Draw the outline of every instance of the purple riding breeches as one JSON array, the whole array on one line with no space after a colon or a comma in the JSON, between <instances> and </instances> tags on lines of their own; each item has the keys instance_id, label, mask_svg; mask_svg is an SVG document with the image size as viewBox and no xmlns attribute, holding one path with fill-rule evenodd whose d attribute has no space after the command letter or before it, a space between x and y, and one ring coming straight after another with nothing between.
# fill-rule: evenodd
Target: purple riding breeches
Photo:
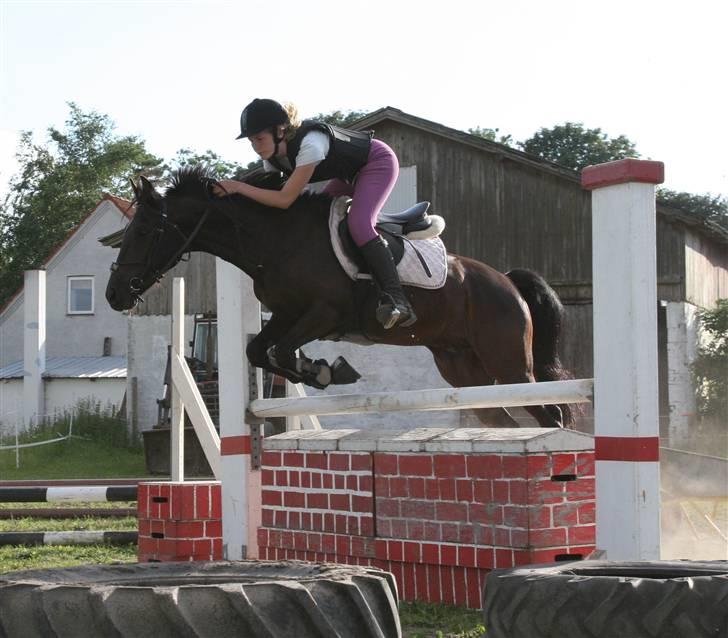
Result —
<instances>
[{"instance_id":1,"label":"purple riding breeches","mask_svg":"<svg viewBox=\"0 0 728 638\"><path fill-rule=\"evenodd\" d=\"M381 140L372 139L367 162L357 174L353 185L338 179L332 179L323 191L331 196L348 195L352 197L348 220L349 231L353 240L357 246L362 246L379 236L374 227L378 216L394 186L399 173L399 165L397 157L390 147Z\"/></svg>"}]
</instances>

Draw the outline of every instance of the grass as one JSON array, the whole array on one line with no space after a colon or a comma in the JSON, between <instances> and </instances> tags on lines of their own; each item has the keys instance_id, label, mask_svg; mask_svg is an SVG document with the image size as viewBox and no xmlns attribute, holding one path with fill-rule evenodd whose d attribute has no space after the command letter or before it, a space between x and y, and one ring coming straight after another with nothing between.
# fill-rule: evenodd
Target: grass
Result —
<instances>
[{"instance_id":1,"label":"grass","mask_svg":"<svg viewBox=\"0 0 728 638\"><path fill-rule=\"evenodd\" d=\"M82 423L74 423L74 432L80 431L85 440L75 438L59 443L21 450L21 465L19 470L15 468L15 450L0 450L0 476L2 480L142 477L147 475L142 448L126 446L126 430L121 426L97 418L84 428ZM137 559L136 546L91 545L79 546L0 547L0 573L26 569L45 568L59 568L85 564L135 563ZM480 612L444 605L401 602L400 616L404 638L476 638L485 635ZM80 519L45 519L25 517L20 519L0 520L0 531L136 530L136 518L85 517ZM63 507L91 507L96 508L133 507L134 503L0 503L0 509ZM68 433L68 423L62 423L24 437L24 442L51 438Z\"/></svg>"}]
</instances>

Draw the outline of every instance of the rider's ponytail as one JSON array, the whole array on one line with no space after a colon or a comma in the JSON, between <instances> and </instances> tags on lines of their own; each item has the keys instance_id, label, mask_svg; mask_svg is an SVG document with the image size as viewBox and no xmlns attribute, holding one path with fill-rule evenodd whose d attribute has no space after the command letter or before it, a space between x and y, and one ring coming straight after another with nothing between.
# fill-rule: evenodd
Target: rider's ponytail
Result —
<instances>
[{"instance_id":1,"label":"rider's ponytail","mask_svg":"<svg viewBox=\"0 0 728 638\"><path fill-rule=\"evenodd\" d=\"M289 142L295 135L298 129L302 125L297 106L291 102L287 102L282 105L288 116L289 123L287 123L284 134L284 139Z\"/></svg>"}]
</instances>

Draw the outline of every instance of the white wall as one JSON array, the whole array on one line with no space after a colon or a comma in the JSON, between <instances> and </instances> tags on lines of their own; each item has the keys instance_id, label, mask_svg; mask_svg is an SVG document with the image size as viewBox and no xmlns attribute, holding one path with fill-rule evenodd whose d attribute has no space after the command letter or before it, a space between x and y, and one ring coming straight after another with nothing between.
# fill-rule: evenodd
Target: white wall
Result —
<instances>
[{"instance_id":1,"label":"white wall","mask_svg":"<svg viewBox=\"0 0 728 638\"><path fill-rule=\"evenodd\" d=\"M112 233L124 227L128 221L111 201L104 200L56 256L50 259L46 267L46 290L47 326L46 357L85 356L102 356L104 337L111 337L111 355L126 356L126 317L110 308L104 296L109 274L109 266L116 258L118 250L103 246L98 242L98 238ZM0 317L0 367L23 359L23 298L22 293ZM94 315L67 315L67 276L94 276Z\"/></svg>"},{"instance_id":2,"label":"white wall","mask_svg":"<svg viewBox=\"0 0 728 638\"><path fill-rule=\"evenodd\" d=\"M128 316L127 387L127 418L131 427L132 418L136 418L138 430L142 431L150 429L158 422L158 406L156 402L163 394L164 375L167 358L167 348L170 343L171 325L171 317L167 315L154 315L150 316ZM192 338L194 320L193 316L185 316L185 339L186 355L190 355L189 342ZM132 389L135 378L137 403L133 406Z\"/></svg>"}]
</instances>

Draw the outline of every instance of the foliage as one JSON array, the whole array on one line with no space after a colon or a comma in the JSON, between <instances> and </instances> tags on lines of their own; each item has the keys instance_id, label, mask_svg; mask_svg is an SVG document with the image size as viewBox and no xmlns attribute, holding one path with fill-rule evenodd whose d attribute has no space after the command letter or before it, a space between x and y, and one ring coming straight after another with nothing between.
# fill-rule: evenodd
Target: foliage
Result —
<instances>
[{"instance_id":1,"label":"foliage","mask_svg":"<svg viewBox=\"0 0 728 638\"><path fill-rule=\"evenodd\" d=\"M579 171L587 166L630 157L635 158L639 156L634 143L622 135L611 139L600 128L586 129L582 123L567 122L549 129L543 127L530 138L518 144L522 150L571 169Z\"/></svg>"},{"instance_id":2,"label":"foliage","mask_svg":"<svg viewBox=\"0 0 728 638\"><path fill-rule=\"evenodd\" d=\"M496 128L494 129L490 128L476 127L474 128L469 128L467 132L472 135L491 141L510 146L514 146L514 141L511 134L503 135L499 134L500 129Z\"/></svg>"},{"instance_id":3,"label":"foliage","mask_svg":"<svg viewBox=\"0 0 728 638\"><path fill-rule=\"evenodd\" d=\"M485 635L485 629L482 624L482 618L479 611L446 605L418 602L406 602L402 601L399 606L404 638L476 638Z\"/></svg>"},{"instance_id":4,"label":"foliage","mask_svg":"<svg viewBox=\"0 0 728 638\"><path fill-rule=\"evenodd\" d=\"M224 160L213 151L209 149L203 153L197 153L188 148L181 148L177 153L170 164L165 164L165 175L168 177L171 172L186 166L192 166L200 164L204 164L207 168L207 174L217 179L233 179L243 168L239 164Z\"/></svg>"},{"instance_id":5,"label":"foliage","mask_svg":"<svg viewBox=\"0 0 728 638\"><path fill-rule=\"evenodd\" d=\"M348 127L358 120L368 115L368 111L348 110L344 111L340 110L335 110L328 113L319 113L310 118L314 120L324 122L336 126L344 128Z\"/></svg>"},{"instance_id":6,"label":"foliage","mask_svg":"<svg viewBox=\"0 0 728 638\"><path fill-rule=\"evenodd\" d=\"M21 569L59 568L89 564L104 564L137 563L137 548L136 544L116 546L105 544L103 545L55 545L51 545L35 547L24 547L10 546L0 547L0 574Z\"/></svg>"},{"instance_id":7,"label":"foliage","mask_svg":"<svg viewBox=\"0 0 728 638\"><path fill-rule=\"evenodd\" d=\"M677 192L662 188L657 191L657 199L658 203L681 211L687 214L692 215L715 222L728 230L728 199L720 196L714 196L708 193L702 195L698 195L685 192Z\"/></svg>"},{"instance_id":8,"label":"foliage","mask_svg":"<svg viewBox=\"0 0 728 638\"><path fill-rule=\"evenodd\" d=\"M705 343L701 344L698 350L698 355L692 366L692 370L695 378L696 396L699 413L704 416L717 416L728 420L728 298L718 300L716 308L701 310L698 314L700 325L706 337Z\"/></svg>"},{"instance_id":9,"label":"foliage","mask_svg":"<svg viewBox=\"0 0 728 638\"><path fill-rule=\"evenodd\" d=\"M11 179L8 196L0 205L0 306L20 287L24 270L39 267L52 250L94 207L105 192L125 197L130 195L128 176L141 172L152 175L161 173L160 160L146 151L144 142L136 137L115 135L113 122L106 116L93 111L85 112L73 103L69 103L70 113L62 131L51 126L48 130L49 144L35 143L31 132L22 133L16 156L20 166L18 174Z\"/></svg>"}]
</instances>

